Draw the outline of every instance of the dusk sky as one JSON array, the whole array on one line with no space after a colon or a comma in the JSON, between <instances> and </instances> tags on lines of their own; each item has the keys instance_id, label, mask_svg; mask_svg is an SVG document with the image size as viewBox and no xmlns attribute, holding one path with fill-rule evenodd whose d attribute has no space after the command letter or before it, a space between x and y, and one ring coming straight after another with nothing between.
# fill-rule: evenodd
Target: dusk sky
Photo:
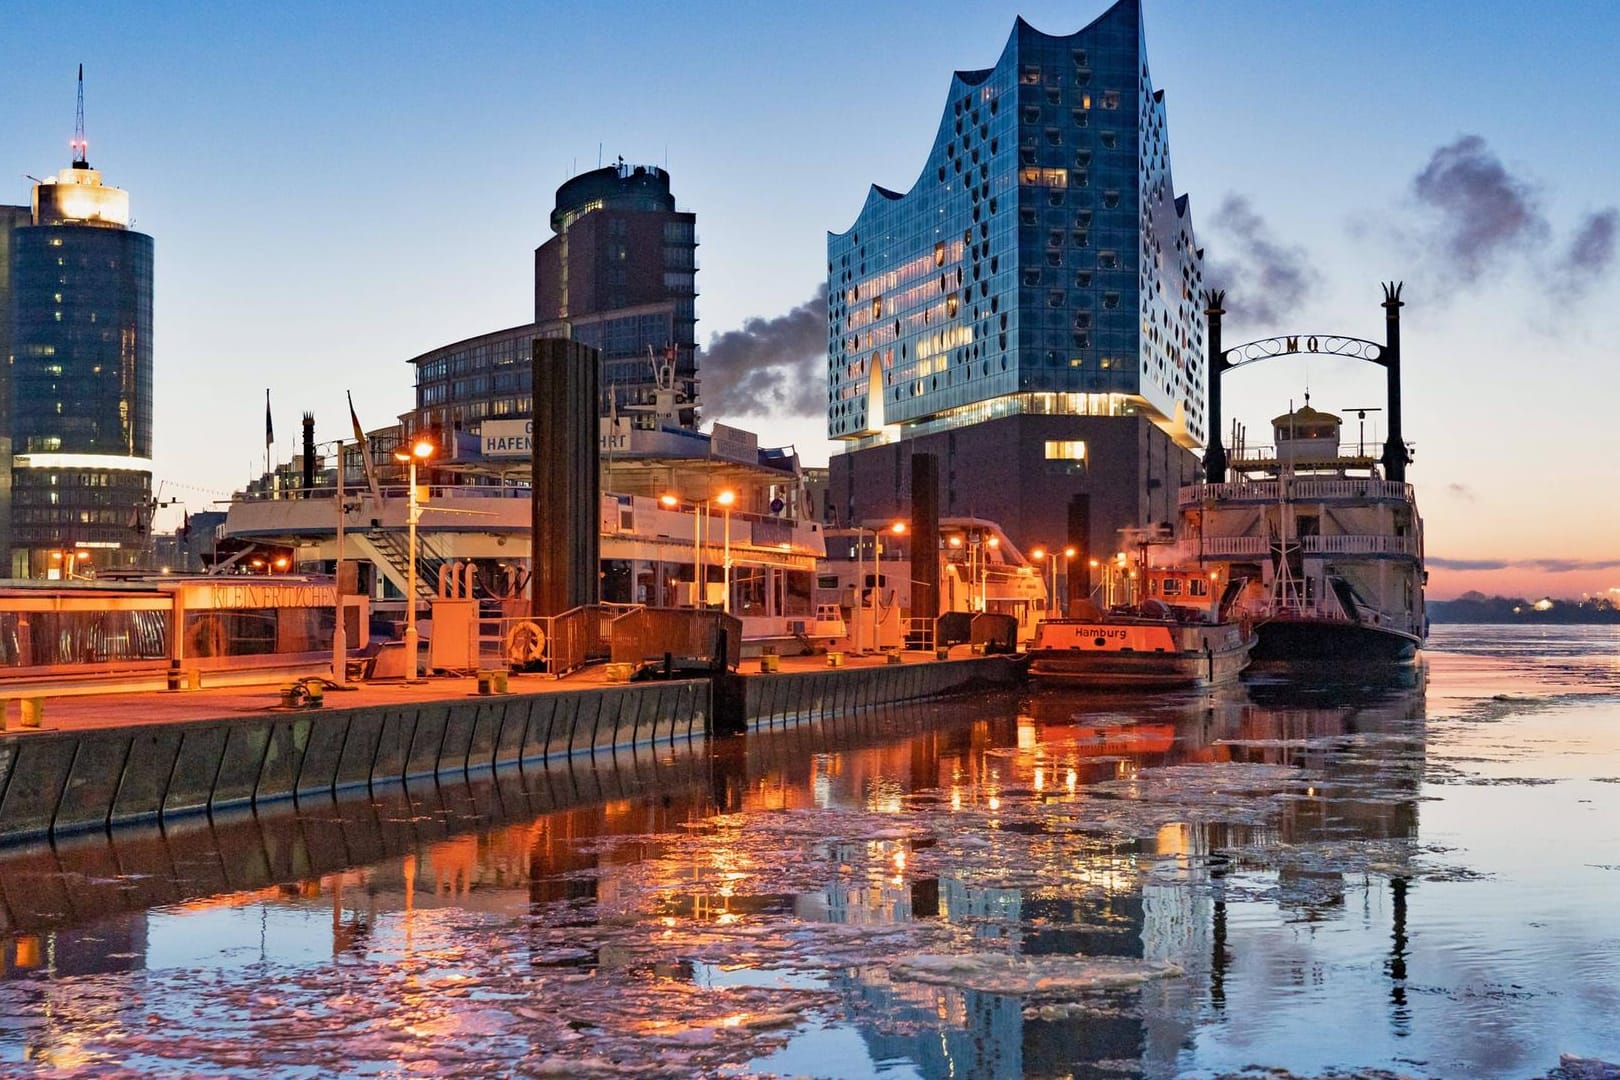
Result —
<instances>
[{"instance_id":1,"label":"dusk sky","mask_svg":"<svg viewBox=\"0 0 1620 1080\"><path fill-rule=\"evenodd\" d=\"M851 225L871 183L909 190L932 142L952 70L994 65L1018 14L1046 33L1072 33L1105 10L1105 2L945 0L927 5L553 4L10 5L0 75L0 202L27 203L30 181L68 165L77 64L85 64L89 163L131 194L136 227L155 236L156 486L194 511L210 508L262 470L264 389L274 402L278 459L295 453L300 413L314 411L322 441L348 435L345 389L372 428L412 407L412 356L464 337L532 320L533 249L546 239L555 187L601 160L668 165L678 205L699 215L699 342L803 306L824 282L826 233ZM1620 219L1620 6L1609 4L1144 2L1151 79L1166 95L1174 184L1189 197L1210 280L1229 289L1226 344L1288 332L1384 337L1379 281L1405 280L1405 417L1436 599L1472 589L1517 595L1620 594L1620 357L1613 337L1620 285L1615 258ZM1383 370L1366 363L1278 360L1227 376L1226 409L1266 443L1269 419L1305 397L1327 411L1384 405ZM759 430L763 444L795 444L808 464L826 462L825 416L749 415L729 403L716 367L708 417ZM825 377L818 341L803 355L783 355L782 401ZM1366 437L1382 442L1384 413L1372 412Z\"/></svg>"}]
</instances>

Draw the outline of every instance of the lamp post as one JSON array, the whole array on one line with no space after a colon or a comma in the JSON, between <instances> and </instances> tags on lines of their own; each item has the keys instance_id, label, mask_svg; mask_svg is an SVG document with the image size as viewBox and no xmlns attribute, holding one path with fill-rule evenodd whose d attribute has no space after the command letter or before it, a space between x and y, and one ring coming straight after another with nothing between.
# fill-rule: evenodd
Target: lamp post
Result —
<instances>
[{"instance_id":1,"label":"lamp post","mask_svg":"<svg viewBox=\"0 0 1620 1080\"><path fill-rule=\"evenodd\" d=\"M730 550L730 529L729 524L731 508L736 498L735 492L727 488L714 497L712 501L719 502L723 509L723 528L724 532L723 549L723 611L729 614L731 609L732 574L732 566Z\"/></svg>"},{"instance_id":2,"label":"lamp post","mask_svg":"<svg viewBox=\"0 0 1620 1080\"><path fill-rule=\"evenodd\" d=\"M420 515L420 507L417 494L417 461L427 461L434 452L434 445L423 437L417 437L408 449L395 450L395 460L408 463L407 541L408 555L407 582L407 622L405 634L405 645L407 653L407 682L420 682L420 668L418 650L418 633L416 620L417 600L417 525Z\"/></svg>"},{"instance_id":3,"label":"lamp post","mask_svg":"<svg viewBox=\"0 0 1620 1080\"><path fill-rule=\"evenodd\" d=\"M866 608L870 607L871 641L868 650L880 647L877 608L877 596L881 574L881 537L886 532L902 536L907 530L907 523L896 520L884 526L856 526L857 564L857 607L855 611L856 651L861 651L861 636L859 632ZM861 542L862 533L870 532L873 539L873 570L870 589L867 588L864 567L864 546Z\"/></svg>"},{"instance_id":4,"label":"lamp post","mask_svg":"<svg viewBox=\"0 0 1620 1080\"><path fill-rule=\"evenodd\" d=\"M341 439L336 441L335 499L336 509L335 544L336 548L333 573L334 595L333 662L332 681L340 687L346 686L347 662L347 648L342 587L342 568L346 540L345 536L344 473L344 444Z\"/></svg>"},{"instance_id":5,"label":"lamp post","mask_svg":"<svg viewBox=\"0 0 1620 1080\"><path fill-rule=\"evenodd\" d=\"M1047 578L1049 583L1047 602L1048 618L1054 617L1050 613L1057 605L1057 571L1058 559L1056 551L1050 552L1051 556L1048 560L1048 550L1043 546L1037 546L1031 552L1031 556L1035 561L1046 563L1046 572L1043 576Z\"/></svg>"}]
</instances>

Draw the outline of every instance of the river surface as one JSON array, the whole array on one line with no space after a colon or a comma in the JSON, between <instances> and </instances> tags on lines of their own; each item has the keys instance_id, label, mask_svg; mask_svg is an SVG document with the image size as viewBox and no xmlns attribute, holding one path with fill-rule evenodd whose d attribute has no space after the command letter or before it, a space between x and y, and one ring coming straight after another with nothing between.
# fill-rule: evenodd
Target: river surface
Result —
<instances>
[{"instance_id":1,"label":"river surface","mask_svg":"<svg viewBox=\"0 0 1620 1080\"><path fill-rule=\"evenodd\" d=\"M1259 677L1221 693L1123 697L1084 693L997 697L861 714L831 723L462 783L440 783L92 839L0 857L0 1075L1088 1077L1270 1076L1610 1077L1620 1056L1620 628L1442 627L1413 677L1393 686Z\"/></svg>"}]
</instances>

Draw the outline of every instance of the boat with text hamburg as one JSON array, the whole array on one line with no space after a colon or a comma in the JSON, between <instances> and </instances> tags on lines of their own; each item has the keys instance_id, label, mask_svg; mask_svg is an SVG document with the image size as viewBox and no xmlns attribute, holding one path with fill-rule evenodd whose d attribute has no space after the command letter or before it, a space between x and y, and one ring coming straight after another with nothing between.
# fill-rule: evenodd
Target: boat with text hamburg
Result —
<instances>
[{"instance_id":1,"label":"boat with text hamburg","mask_svg":"<svg viewBox=\"0 0 1620 1080\"><path fill-rule=\"evenodd\" d=\"M1308 403L1273 420L1275 448L1234 447L1224 482L1191 485L1180 490L1181 535L1171 558L1215 570L1243 584L1234 609L1253 620L1259 639L1253 657L1256 665L1362 667L1412 662L1427 633L1423 530L1411 484L1386 478L1365 443L1341 444L1341 417L1312 408Z\"/></svg>"},{"instance_id":2,"label":"boat with text hamburg","mask_svg":"<svg viewBox=\"0 0 1620 1080\"><path fill-rule=\"evenodd\" d=\"M1227 590L1218 590L1221 578L1199 569L1164 567L1141 568L1139 597L1101 612L1091 601L1080 601L1070 609L1079 617L1045 620L1039 626L1028 656L1030 677L1040 683L1097 686L1169 688L1213 686L1234 681L1248 665L1256 639L1250 625L1227 614Z\"/></svg>"}]
</instances>

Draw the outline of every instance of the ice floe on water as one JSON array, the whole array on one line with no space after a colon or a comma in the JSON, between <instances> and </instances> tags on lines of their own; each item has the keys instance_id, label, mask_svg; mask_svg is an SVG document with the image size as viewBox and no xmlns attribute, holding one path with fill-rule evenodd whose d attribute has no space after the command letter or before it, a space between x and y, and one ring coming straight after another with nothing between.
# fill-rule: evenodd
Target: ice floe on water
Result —
<instances>
[{"instance_id":1,"label":"ice floe on water","mask_svg":"<svg viewBox=\"0 0 1620 1080\"><path fill-rule=\"evenodd\" d=\"M1019 997L1037 996L1053 998L1102 989L1138 986L1152 980L1182 975L1182 967L1168 962L1109 957L1015 956L996 954L921 954L899 958L888 965L891 979L921 982Z\"/></svg>"}]
</instances>

